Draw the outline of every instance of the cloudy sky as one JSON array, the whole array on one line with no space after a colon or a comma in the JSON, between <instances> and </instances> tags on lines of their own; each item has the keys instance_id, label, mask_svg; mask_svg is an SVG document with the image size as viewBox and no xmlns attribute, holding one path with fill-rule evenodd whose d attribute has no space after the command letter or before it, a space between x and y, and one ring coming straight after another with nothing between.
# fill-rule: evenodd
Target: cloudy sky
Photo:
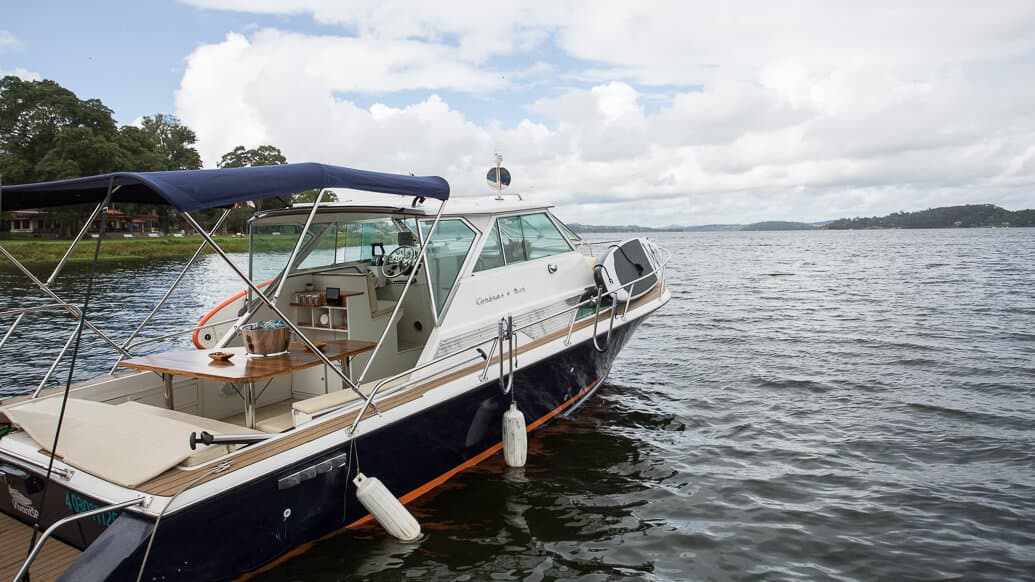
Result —
<instances>
[{"instance_id":1,"label":"cloudy sky","mask_svg":"<svg viewBox=\"0 0 1035 582\"><path fill-rule=\"evenodd\" d=\"M831 219L966 203L994 203L1015 211L1035 205L1035 1L1005 1L644 1L392 2L381 0L184 0L180 2L74 1L5 3L0 20L0 73L55 80L85 98L100 98L124 125L151 113L174 113L196 131L206 168L235 146L276 145L292 161L317 161L377 170L441 175L450 181L455 195L487 195L484 176L497 150L514 176L513 190L557 204L560 217L580 223L664 225Z\"/></svg>"}]
</instances>

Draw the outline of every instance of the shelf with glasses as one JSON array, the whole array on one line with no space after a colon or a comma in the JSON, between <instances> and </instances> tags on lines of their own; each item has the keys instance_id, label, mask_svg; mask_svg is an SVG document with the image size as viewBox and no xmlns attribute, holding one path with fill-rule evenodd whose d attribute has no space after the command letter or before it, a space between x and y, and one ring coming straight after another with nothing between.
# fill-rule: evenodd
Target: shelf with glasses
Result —
<instances>
[{"instance_id":1,"label":"shelf with glasses","mask_svg":"<svg viewBox=\"0 0 1035 582\"><path fill-rule=\"evenodd\" d=\"M323 293L316 294L318 303L308 303L295 301L288 304L296 309L296 323L300 328L313 331L326 332L336 334L344 334L347 339L349 330L349 322L347 302L348 297L363 295L359 292L344 291L340 293L341 305L326 304ZM304 318L308 314L308 321Z\"/></svg>"}]
</instances>

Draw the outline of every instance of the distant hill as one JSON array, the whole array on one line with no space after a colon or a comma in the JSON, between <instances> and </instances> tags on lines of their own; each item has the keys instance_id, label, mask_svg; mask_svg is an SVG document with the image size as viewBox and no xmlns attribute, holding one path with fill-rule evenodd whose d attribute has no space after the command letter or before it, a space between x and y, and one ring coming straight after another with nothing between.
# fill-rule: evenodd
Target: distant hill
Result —
<instances>
[{"instance_id":1,"label":"distant hill","mask_svg":"<svg viewBox=\"0 0 1035 582\"><path fill-rule=\"evenodd\" d=\"M777 231L800 230L816 230L818 227L812 224L799 222L783 221L766 221L742 226L739 230L744 231Z\"/></svg>"},{"instance_id":2,"label":"distant hill","mask_svg":"<svg viewBox=\"0 0 1035 582\"><path fill-rule=\"evenodd\" d=\"M740 224L717 224L690 226L672 226L656 228L633 225L589 225L574 223L568 225L573 231L581 233L650 232L705 232L728 231L782 231L786 230L916 228L989 227L1035 227L1035 210L1009 211L991 204L977 204L934 208L916 212L898 212L884 217L848 218L810 223L787 221L767 221L744 225Z\"/></svg>"},{"instance_id":3,"label":"distant hill","mask_svg":"<svg viewBox=\"0 0 1035 582\"><path fill-rule=\"evenodd\" d=\"M632 225L588 225L576 223L567 224L574 231L580 233L646 232L715 232L738 231L770 231L793 230L816 230L830 221L812 224L808 223L781 221L766 221L747 225L735 224L717 224L686 226L672 226L655 228Z\"/></svg>"},{"instance_id":4,"label":"distant hill","mask_svg":"<svg viewBox=\"0 0 1035 582\"><path fill-rule=\"evenodd\" d=\"M1035 210L1009 211L991 204L941 207L917 212L900 212L881 217L859 218L845 218L834 221L827 225L827 229L870 229L893 228L1014 227L1035 227Z\"/></svg>"},{"instance_id":5,"label":"distant hill","mask_svg":"<svg viewBox=\"0 0 1035 582\"><path fill-rule=\"evenodd\" d=\"M650 232L679 231L680 227L659 228L655 228L632 225L586 225L578 223L568 223L567 226L576 233L598 233L621 232Z\"/></svg>"},{"instance_id":6,"label":"distant hill","mask_svg":"<svg viewBox=\"0 0 1035 582\"><path fill-rule=\"evenodd\" d=\"M569 223L567 226L577 233L600 233L623 232L701 232L724 231L736 231L741 229L742 225L732 224L719 224L688 226L646 227L635 225L588 225L577 223Z\"/></svg>"}]
</instances>

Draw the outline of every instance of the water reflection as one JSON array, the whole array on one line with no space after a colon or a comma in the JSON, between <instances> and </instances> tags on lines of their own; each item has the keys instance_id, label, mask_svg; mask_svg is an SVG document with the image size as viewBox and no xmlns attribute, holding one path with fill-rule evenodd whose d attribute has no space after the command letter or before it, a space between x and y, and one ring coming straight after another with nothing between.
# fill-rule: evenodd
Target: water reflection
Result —
<instances>
[{"instance_id":1,"label":"water reflection","mask_svg":"<svg viewBox=\"0 0 1035 582\"><path fill-rule=\"evenodd\" d=\"M158 301L186 263L186 259L149 261L126 261L99 264L87 318L120 346ZM0 394L22 393L33 389L43 376L73 330L76 321L62 312L49 312L27 314L4 348L5 364ZM194 326L211 308L227 297L243 289L245 285L217 255L204 255L191 269L168 303L155 317L140 337L155 337ZM0 269L0 311L55 303L21 273L9 267ZM107 372L116 359L116 350L87 329L83 335L73 381L81 381ZM69 264L50 288L63 300L80 308L83 304L90 272L89 264ZM258 257L255 266L258 280L266 279L287 260L287 253L269 253ZM190 334L142 346L133 353L142 354L171 349L191 349ZM64 384L70 363L65 361L58 369L50 385ZM238 267L248 272L247 253L234 253L229 256ZM38 265L29 269L42 280L49 276L52 265ZM6 331L13 317L0 322L0 329Z\"/></svg>"}]
</instances>

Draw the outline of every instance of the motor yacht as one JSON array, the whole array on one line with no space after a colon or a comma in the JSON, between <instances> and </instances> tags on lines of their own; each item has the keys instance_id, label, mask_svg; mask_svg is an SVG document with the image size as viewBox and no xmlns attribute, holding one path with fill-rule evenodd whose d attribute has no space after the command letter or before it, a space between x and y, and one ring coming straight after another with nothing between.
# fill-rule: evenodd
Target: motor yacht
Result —
<instances>
[{"instance_id":1,"label":"motor yacht","mask_svg":"<svg viewBox=\"0 0 1035 582\"><path fill-rule=\"evenodd\" d=\"M11 399L0 408L0 540L10 576L75 580L232 580L267 569L329 537L375 519L392 533L393 513L382 514L356 492L374 478L401 508L463 470L504 451L505 415L514 410L521 437L576 409L599 387L639 324L671 298L664 279L669 253L641 237L611 244L585 242L554 215L549 204L515 195L453 197L443 178L387 174L319 164L289 164L255 168L115 174L2 188L3 210L91 203L95 209L72 244L104 244L103 220L94 239L87 236L99 213L114 202L171 204L199 237L199 250L142 322L126 322L130 337L118 340L91 323L91 288L83 305L69 304L49 288L65 261L43 282L0 245L0 252L36 284L53 303L0 313L9 334L28 311L44 310L69 319L73 331L58 359L74 359L81 335L92 334L112 348L112 369L88 381L55 387L45 379L34 393ZM242 291L215 306L192 328L147 335L153 321L206 245L225 259L228 272L241 279ZM213 240L233 205L267 200L251 219L249 268L238 267ZM287 196L309 190L316 201L268 209ZM182 337L180 350L155 351L156 341ZM196 215L203 209L223 210L207 228Z\"/></svg>"}]
</instances>

